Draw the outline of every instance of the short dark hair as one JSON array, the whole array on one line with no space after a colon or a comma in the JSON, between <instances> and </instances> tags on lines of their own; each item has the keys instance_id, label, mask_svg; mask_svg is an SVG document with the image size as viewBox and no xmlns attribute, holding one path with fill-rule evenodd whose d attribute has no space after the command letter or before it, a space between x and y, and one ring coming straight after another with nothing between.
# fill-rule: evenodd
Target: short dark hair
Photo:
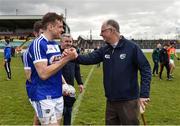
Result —
<instances>
[{"instance_id":1,"label":"short dark hair","mask_svg":"<svg viewBox=\"0 0 180 126\"><path fill-rule=\"evenodd\" d=\"M8 36L4 36L5 41L6 39L10 39L10 37Z\"/></svg>"},{"instance_id":2,"label":"short dark hair","mask_svg":"<svg viewBox=\"0 0 180 126\"><path fill-rule=\"evenodd\" d=\"M9 36L5 36L4 38L6 43L9 44L10 41L10 37Z\"/></svg>"},{"instance_id":3,"label":"short dark hair","mask_svg":"<svg viewBox=\"0 0 180 126\"><path fill-rule=\"evenodd\" d=\"M176 44L176 42L174 41L170 41L170 45Z\"/></svg>"},{"instance_id":4,"label":"short dark hair","mask_svg":"<svg viewBox=\"0 0 180 126\"><path fill-rule=\"evenodd\" d=\"M166 42L165 44L164 42L164 46L168 46L170 45Z\"/></svg>"},{"instance_id":5,"label":"short dark hair","mask_svg":"<svg viewBox=\"0 0 180 126\"><path fill-rule=\"evenodd\" d=\"M53 12L49 12L45 14L42 19L42 24L44 29L47 29L47 25L50 23L54 23L56 20L63 21L63 16L61 15L56 14L58 13Z\"/></svg>"},{"instance_id":6,"label":"short dark hair","mask_svg":"<svg viewBox=\"0 0 180 126\"><path fill-rule=\"evenodd\" d=\"M120 28L118 22L112 19L108 19L110 20L107 20L106 24L111 26L116 29L117 32L120 32Z\"/></svg>"},{"instance_id":7,"label":"short dark hair","mask_svg":"<svg viewBox=\"0 0 180 126\"><path fill-rule=\"evenodd\" d=\"M42 21L36 21L33 26L33 31L37 32L38 33L40 29L42 29L43 28L42 23Z\"/></svg>"}]
</instances>

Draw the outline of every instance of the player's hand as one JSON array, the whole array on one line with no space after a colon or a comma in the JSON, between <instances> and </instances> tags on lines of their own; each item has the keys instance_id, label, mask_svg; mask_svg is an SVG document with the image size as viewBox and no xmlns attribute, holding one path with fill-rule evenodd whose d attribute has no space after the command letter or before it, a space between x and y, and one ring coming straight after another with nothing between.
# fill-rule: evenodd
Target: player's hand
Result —
<instances>
[{"instance_id":1,"label":"player's hand","mask_svg":"<svg viewBox=\"0 0 180 126\"><path fill-rule=\"evenodd\" d=\"M70 49L66 49L63 51L62 58L66 58L70 60L76 59L78 55L75 48L68 48Z\"/></svg>"}]
</instances>

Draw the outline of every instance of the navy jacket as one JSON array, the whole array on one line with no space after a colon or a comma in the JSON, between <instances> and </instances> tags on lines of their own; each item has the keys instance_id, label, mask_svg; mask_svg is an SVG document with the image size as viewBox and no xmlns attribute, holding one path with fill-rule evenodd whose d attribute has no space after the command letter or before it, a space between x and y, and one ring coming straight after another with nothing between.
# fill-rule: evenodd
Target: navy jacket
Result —
<instances>
[{"instance_id":1,"label":"navy jacket","mask_svg":"<svg viewBox=\"0 0 180 126\"><path fill-rule=\"evenodd\" d=\"M140 97L144 98L148 98L149 96L150 91L151 73L151 69L149 63L141 50L137 45L123 37L119 41L118 45L114 48L110 45L108 44L101 48L90 53L86 55L79 55L77 59L77 63L89 65L92 64L96 64L100 62L103 62L103 80L105 92L105 97L106 95L107 99L112 101L129 100L136 99ZM138 70L140 70L141 80L140 92L139 93L138 74Z\"/></svg>"},{"instance_id":2,"label":"navy jacket","mask_svg":"<svg viewBox=\"0 0 180 126\"><path fill-rule=\"evenodd\" d=\"M164 48L162 48L160 52L160 63L169 63L169 59L167 50Z\"/></svg>"},{"instance_id":3,"label":"navy jacket","mask_svg":"<svg viewBox=\"0 0 180 126\"><path fill-rule=\"evenodd\" d=\"M62 73L67 83L73 86L74 86L74 80L75 78L78 84L79 86L79 84L83 84L81 77L80 71L80 67L78 63L71 61L72 62L68 62L62 69ZM62 48L61 51L62 52L63 52Z\"/></svg>"}]
</instances>

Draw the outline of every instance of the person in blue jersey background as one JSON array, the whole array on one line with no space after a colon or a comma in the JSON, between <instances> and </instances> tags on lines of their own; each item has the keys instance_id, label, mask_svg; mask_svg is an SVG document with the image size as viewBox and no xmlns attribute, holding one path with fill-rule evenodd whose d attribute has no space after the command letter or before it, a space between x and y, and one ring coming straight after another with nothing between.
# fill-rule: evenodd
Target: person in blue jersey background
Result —
<instances>
[{"instance_id":1,"label":"person in blue jersey background","mask_svg":"<svg viewBox=\"0 0 180 126\"><path fill-rule=\"evenodd\" d=\"M31 99L30 91L31 87L32 86L33 86L31 82L31 64L32 66L30 58L28 54L28 47L27 50L23 53L22 58L22 59L24 66L24 70L27 81L26 79L26 89L29 100ZM33 26L33 33L35 37L35 38L41 35L42 32L43 34L42 23L41 21L36 21ZM36 115L36 113L34 114L33 125L40 125L40 123Z\"/></svg>"},{"instance_id":2,"label":"person in blue jersey background","mask_svg":"<svg viewBox=\"0 0 180 126\"><path fill-rule=\"evenodd\" d=\"M7 75L7 80L11 80L11 65L10 67L11 59L11 49L10 40L6 35L5 37L5 41L4 56L4 65Z\"/></svg>"},{"instance_id":3,"label":"person in blue jersey background","mask_svg":"<svg viewBox=\"0 0 180 126\"><path fill-rule=\"evenodd\" d=\"M61 57L61 53L57 42L54 41L54 39L58 39L64 30L63 27L63 17L53 12L48 12L50 13L45 14L42 19L43 33L37 38L33 41L29 48L28 55L30 55L33 64L31 68L31 80L33 85L30 92L31 96L31 103L36 113L39 120L42 125L60 125L60 121L62 117L63 109L62 85L62 72L61 70L64 65L71 60L75 59L76 55L74 47L70 49L71 51L68 56L64 57Z\"/></svg>"}]
</instances>

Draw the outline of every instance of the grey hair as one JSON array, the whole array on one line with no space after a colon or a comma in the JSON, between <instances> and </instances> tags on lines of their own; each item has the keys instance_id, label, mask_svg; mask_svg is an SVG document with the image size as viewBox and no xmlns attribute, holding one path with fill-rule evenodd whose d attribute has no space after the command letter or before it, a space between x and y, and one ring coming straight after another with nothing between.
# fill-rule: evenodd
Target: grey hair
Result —
<instances>
[{"instance_id":1,"label":"grey hair","mask_svg":"<svg viewBox=\"0 0 180 126\"><path fill-rule=\"evenodd\" d=\"M72 38L71 34L67 33L65 33L61 35L62 38L67 37L69 38L70 36Z\"/></svg>"},{"instance_id":2,"label":"grey hair","mask_svg":"<svg viewBox=\"0 0 180 126\"><path fill-rule=\"evenodd\" d=\"M66 38L64 37L71 38L73 42L73 36L72 38L71 34L67 33L65 33L61 35L61 39Z\"/></svg>"},{"instance_id":3,"label":"grey hair","mask_svg":"<svg viewBox=\"0 0 180 126\"><path fill-rule=\"evenodd\" d=\"M106 21L106 25L109 25L116 29L116 31L120 33L120 28L118 22L112 19L110 19Z\"/></svg>"}]
</instances>

